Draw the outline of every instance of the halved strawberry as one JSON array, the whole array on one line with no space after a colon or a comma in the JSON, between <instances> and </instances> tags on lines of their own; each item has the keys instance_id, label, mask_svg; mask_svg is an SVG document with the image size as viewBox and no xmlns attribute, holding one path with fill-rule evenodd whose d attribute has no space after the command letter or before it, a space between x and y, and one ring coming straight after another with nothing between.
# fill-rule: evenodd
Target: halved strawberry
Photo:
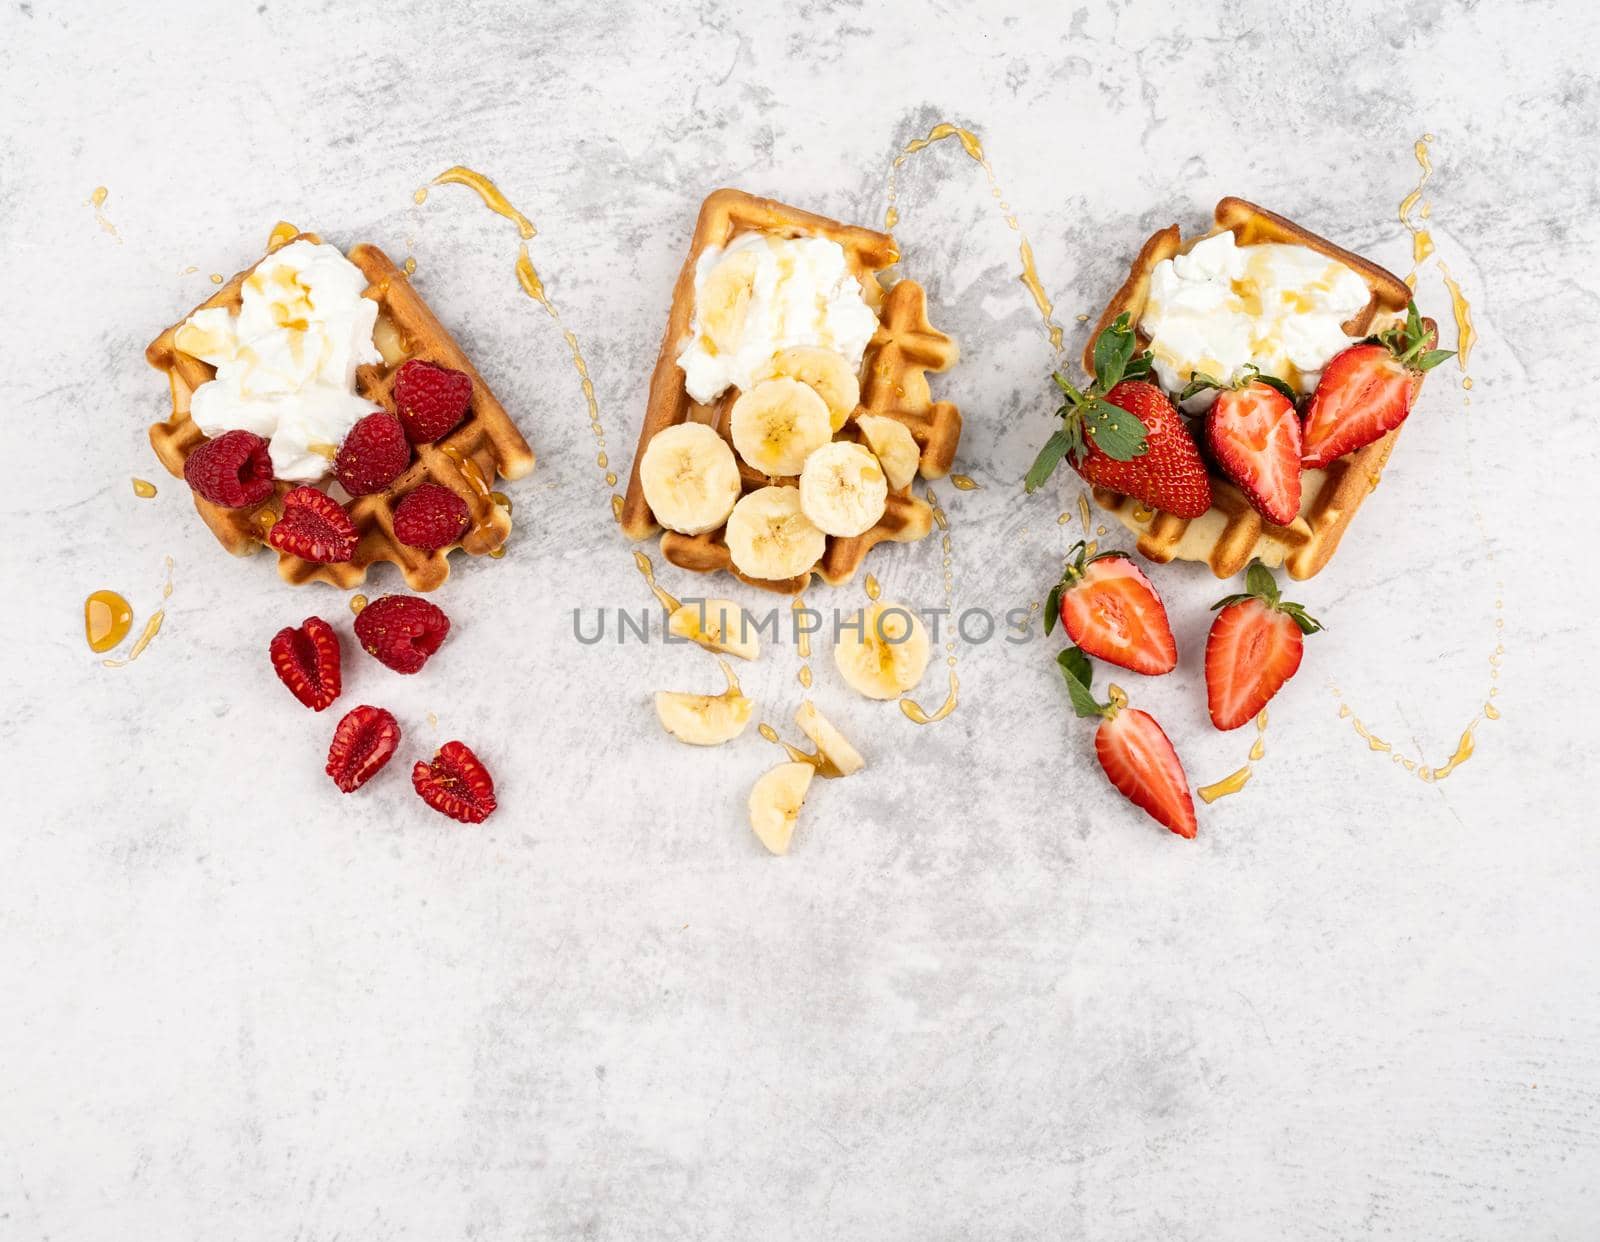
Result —
<instances>
[{"instance_id":1,"label":"halved strawberry","mask_svg":"<svg viewBox=\"0 0 1600 1242\"><path fill-rule=\"evenodd\" d=\"M1247 592L1226 597L1213 607L1220 610L1208 636L1205 661L1208 707L1213 724L1220 730L1236 729L1255 717L1299 668L1303 654L1303 637L1324 628L1298 604L1282 601L1272 573L1258 562L1252 562L1246 574Z\"/></svg>"},{"instance_id":2,"label":"halved strawberry","mask_svg":"<svg viewBox=\"0 0 1600 1242\"><path fill-rule=\"evenodd\" d=\"M1108 778L1118 791L1172 832L1189 840L1196 836L1197 821L1186 775L1172 744L1156 720L1146 712L1129 707L1124 696L1113 686L1109 703L1097 702L1091 689L1092 667L1083 651L1071 646L1057 656L1076 713L1081 717L1102 717L1095 739L1097 757Z\"/></svg>"},{"instance_id":3,"label":"halved strawberry","mask_svg":"<svg viewBox=\"0 0 1600 1242\"><path fill-rule=\"evenodd\" d=\"M1088 556L1086 545L1081 541L1068 553L1070 558L1062 578L1050 592L1044 618L1046 635L1051 632L1058 615L1068 637L1088 654L1133 671L1153 676L1170 672L1178 662L1176 646L1164 605L1150 582L1128 555L1115 550Z\"/></svg>"},{"instance_id":4,"label":"halved strawberry","mask_svg":"<svg viewBox=\"0 0 1600 1242\"><path fill-rule=\"evenodd\" d=\"M1292 392L1270 377L1256 376L1237 388L1222 388L1206 417L1203 429L1208 449L1223 473L1241 489L1254 508L1273 524L1288 525L1298 515L1301 498L1301 423L1294 405Z\"/></svg>"},{"instance_id":5,"label":"halved strawberry","mask_svg":"<svg viewBox=\"0 0 1600 1242\"><path fill-rule=\"evenodd\" d=\"M1199 518L1211 505L1210 481L1195 442L1175 407L1159 387L1144 380L1151 368L1149 351L1136 351L1136 340L1125 313L1102 333L1095 346L1095 378L1080 391L1058 373L1052 377L1067 399L1057 412L1064 424L1045 443L1025 478L1027 491L1033 492L1048 479L1064 456L1085 481L1132 497L1148 505L1186 519Z\"/></svg>"},{"instance_id":6,"label":"halved strawberry","mask_svg":"<svg viewBox=\"0 0 1600 1242\"><path fill-rule=\"evenodd\" d=\"M1454 355L1455 351L1427 349L1435 335L1425 329L1414 302L1410 304L1405 324L1342 351L1327 363L1306 409L1302 461L1306 468L1319 468L1378 439L1402 423L1409 414L1421 374Z\"/></svg>"}]
</instances>

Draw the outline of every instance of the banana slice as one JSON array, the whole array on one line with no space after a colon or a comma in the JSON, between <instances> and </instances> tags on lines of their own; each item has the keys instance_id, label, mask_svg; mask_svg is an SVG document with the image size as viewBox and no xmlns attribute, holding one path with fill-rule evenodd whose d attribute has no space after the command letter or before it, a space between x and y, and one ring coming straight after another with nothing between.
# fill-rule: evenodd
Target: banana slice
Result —
<instances>
[{"instance_id":1,"label":"banana slice","mask_svg":"<svg viewBox=\"0 0 1600 1242\"><path fill-rule=\"evenodd\" d=\"M682 603L669 615L667 623L669 632L677 636L689 639L710 650L728 653L746 660L755 660L760 654L759 638L740 605L727 599L707 599Z\"/></svg>"},{"instance_id":2,"label":"banana slice","mask_svg":"<svg viewBox=\"0 0 1600 1242\"><path fill-rule=\"evenodd\" d=\"M832 723L826 720L808 698L796 710L795 723L815 747L824 764L818 767L821 775L843 777L853 774L865 766L864 759Z\"/></svg>"},{"instance_id":3,"label":"banana slice","mask_svg":"<svg viewBox=\"0 0 1600 1242\"><path fill-rule=\"evenodd\" d=\"M809 454L832 438L832 428L828 405L816 391L795 379L779 378L759 382L735 401L730 416L731 439L739 454L753 469L772 477L797 476Z\"/></svg>"},{"instance_id":4,"label":"banana slice","mask_svg":"<svg viewBox=\"0 0 1600 1242\"><path fill-rule=\"evenodd\" d=\"M898 491L908 485L916 475L920 459L920 451L913 436L903 423L887 416L862 414L855 422L866 440L867 445L879 460L891 489Z\"/></svg>"},{"instance_id":5,"label":"banana slice","mask_svg":"<svg viewBox=\"0 0 1600 1242\"><path fill-rule=\"evenodd\" d=\"M798 487L802 510L815 526L825 534L848 537L863 534L884 515L888 486L884 471L870 450L855 442L839 441L821 446L807 458L801 473Z\"/></svg>"},{"instance_id":6,"label":"banana slice","mask_svg":"<svg viewBox=\"0 0 1600 1242\"><path fill-rule=\"evenodd\" d=\"M740 250L727 255L715 264L702 285L696 303L696 314L701 334L712 347L713 352L735 353L741 344L759 267L757 254L749 250Z\"/></svg>"},{"instance_id":7,"label":"banana slice","mask_svg":"<svg viewBox=\"0 0 1600 1242\"><path fill-rule=\"evenodd\" d=\"M835 662L845 682L866 697L882 700L893 699L915 687L923 676L930 658L930 644L926 629L910 610L900 605L876 603L857 614L861 622L858 633L854 622L841 626L834 650Z\"/></svg>"},{"instance_id":8,"label":"banana slice","mask_svg":"<svg viewBox=\"0 0 1600 1242\"><path fill-rule=\"evenodd\" d=\"M838 431L860 403L860 382L843 356L831 350L813 346L795 346L777 353L758 376L759 379L776 378L791 378L809 386L822 397L830 412L831 430Z\"/></svg>"},{"instance_id":9,"label":"banana slice","mask_svg":"<svg viewBox=\"0 0 1600 1242\"><path fill-rule=\"evenodd\" d=\"M788 851L796 821L815 771L811 763L787 762L772 768L758 779L751 791L748 802L749 819L752 830L765 847L775 855L785 855Z\"/></svg>"},{"instance_id":10,"label":"banana slice","mask_svg":"<svg viewBox=\"0 0 1600 1242\"><path fill-rule=\"evenodd\" d=\"M640 479L646 500L657 521L665 528L687 535L702 534L723 524L741 493L741 478L733 452L717 432L703 423L687 422L662 429L649 440L640 463Z\"/></svg>"},{"instance_id":11,"label":"banana slice","mask_svg":"<svg viewBox=\"0 0 1600 1242\"><path fill-rule=\"evenodd\" d=\"M727 519L725 538L734 567L749 577L771 580L791 578L810 570L822 556L826 547L826 536L802 513L799 490L795 487L769 486L742 496Z\"/></svg>"},{"instance_id":12,"label":"banana slice","mask_svg":"<svg viewBox=\"0 0 1600 1242\"><path fill-rule=\"evenodd\" d=\"M700 695L677 692L656 692L655 703L658 718L666 731L684 743L700 746L718 746L740 735L752 718L753 704L742 693L736 677L726 661L718 660L729 685L721 695Z\"/></svg>"}]
</instances>

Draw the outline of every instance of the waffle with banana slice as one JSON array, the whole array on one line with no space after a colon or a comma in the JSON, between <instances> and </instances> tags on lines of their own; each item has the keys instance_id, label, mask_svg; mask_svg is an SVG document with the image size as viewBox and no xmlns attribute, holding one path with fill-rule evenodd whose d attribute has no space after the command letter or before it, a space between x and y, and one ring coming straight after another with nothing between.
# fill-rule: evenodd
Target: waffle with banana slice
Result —
<instances>
[{"instance_id":1,"label":"waffle with banana slice","mask_svg":"<svg viewBox=\"0 0 1600 1242\"><path fill-rule=\"evenodd\" d=\"M515 424L449 332L438 321L404 273L376 246L358 244L346 255L369 282L364 294L379 306L372 336L382 362L357 368L355 386L361 397L394 413L392 390L396 370L409 359L420 359L470 376L472 393L466 417L437 441L416 445L410 465L381 492L341 500L360 537L349 561L325 565L278 552L279 575L294 585L320 580L343 590L364 583L368 569L382 560L395 564L412 590L432 591L449 577L448 554L458 546L473 556L493 554L503 546L512 526L508 509L491 491L497 476L514 481L534 468L534 454ZM189 417L194 390L214 377L217 369L180 349L176 339L188 315L161 333L145 350L148 362L168 375L173 405L170 417L149 427L150 442L163 465L181 479L188 456L208 439ZM395 538L394 509L407 494L426 481L446 486L466 503L470 519L459 541L435 550L408 546ZM195 494L195 508L222 545L234 555L250 555L266 545L270 528L283 514L283 498L295 485L279 480L267 500L247 507L223 508ZM238 313L245 281L255 269L254 263L217 289L196 311L219 308ZM274 232L269 254L297 240L320 244L319 236L282 227Z\"/></svg>"},{"instance_id":2,"label":"waffle with banana slice","mask_svg":"<svg viewBox=\"0 0 1600 1242\"><path fill-rule=\"evenodd\" d=\"M920 541L933 529L933 511L912 491L916 475L933 480L950 472L962 423L955 405L933 399L926 376L955 364L956 344L929 322L924 289L906 279L885 287L880 274L899 260L893 237L731 189L718 189L706 198L677 282L621 513L622 531L640 541L661 531L661 553L670 563L695 572L725 571L754 586L791 595L806 588L814 572L831 585L850 581L876 543ZM786 338L750 371L747 391L733 384L703 403L692 396L680 357L693 341L714 361L746 348L746 318L768 298L781 298L770 271L793 275L794 256L753 254L751 234L764 235L770 248L801 238L836 243L862 302L875 318L857 369L824 338L797 344Z\"/></svg>"},{"instance_id":3,"label":"waffle with banana slice","mask_svg":"<svg viewBox=\"0 0 1600 1242\"><path fill-rule=\"evenodd\" d=\"M1307 579L1321 570L1333 555L1356 512L1378 482L1401 429L1397 427L1377 440L1319 469L1306 469L1303 475L1300 513L1286 526L1274 525L1259 514L1240 489L1212 469L1212 508L1192 521L1149 508L1131 498L1100 487L1093 490L1096 502L1138 537L1138 551L1159 564L1177 559L1206 563L1218 578L1233 578L1255 558L1272 567L1284 566L1292 578ZM1185 240L1176 224L1151 235L1134 259L1129 276L1104 309L1084 351L1083 365L1094 374L1094 341L1124 313L1137 331L1149 298L1151 277L1157 264L1187 251L1204 238L1231 230L1239 246L1278 242L1306 247L1345 264L1366 283L1371 293L1367 305L1342 326L1350 337L1365 337L1403 318L1413 293L1401 278L1284 218L1241 199L1227 196L1215 208L1213 230ZM1423 320L1428 336L1436 336L1436 324ZM1147 347L1150 340L1139 332L1138 346ZM1412 382L1420 388L1420 372Z\"/></svg>"}]
</instances>

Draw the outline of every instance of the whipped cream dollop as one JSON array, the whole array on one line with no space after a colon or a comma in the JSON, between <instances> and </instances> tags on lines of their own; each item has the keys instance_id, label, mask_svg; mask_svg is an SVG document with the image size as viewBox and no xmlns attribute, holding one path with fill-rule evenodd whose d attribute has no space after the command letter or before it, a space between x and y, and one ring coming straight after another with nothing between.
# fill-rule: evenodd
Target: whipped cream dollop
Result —
<instances>
[{"instance_id":1,"label":"whipped cream dollop","mask_svg":"<svg viewBox=\"0 0 1600 1242\"><path fill-rule=\"evenodd\" d=\"M757 232L741 235L725 248L707 246L697 261L694 278L695 310L689 337L678 357L689 395L697 402L711 402L732 386L748 392L764 366L780 351L796 346L818 346L838 353L856 370L878 325L878 317L865 301L860 281L850 269L843 248L833 240L810 237L789 238Z\"/></svg>"},{"instance_id":2,"label":"whipped cream dollop","mask_svg":"<svg viewBox=\"0 0 1600 1242\"><path fill-rule=\"evenodd\" d=\"M1341 325L1367 305L1371 293L1365 281L1347 265L1302 245L1272 243L1238 247L1233 233L1225 231L1195 244L1188 252L1158 263L1151 274L1149 298L1138 327L1149 340L1154 369L1163 386L1175 394L1198 372L1227 383L1242 379L1248 364L1309 394L1328 360L1354 342ZM1212 390L1183 403L1188 411L1207 408L1216 396Z\"/></svg>"},{"instance_id":3,"label":"whipped cream dollop","mask_svg":"<svg viewBox=\"0 0 1600 1242\"><path fill-rule=\"evenodd\" d=\"M179 328L174 340L179 349L217 368L215 378L199 386L191 396L190 417L208 437L239 428L268 438L275 477L294 482L313 482L327 473L339 445L358 419L381 408L357 394L354 386L356 367L382 360L372 338L378 303L361 295L369 283L363 273L334 246L298 240L264 258L244 281L238 314L221 307L199 310Z\"/></svg>"}]
</instances>

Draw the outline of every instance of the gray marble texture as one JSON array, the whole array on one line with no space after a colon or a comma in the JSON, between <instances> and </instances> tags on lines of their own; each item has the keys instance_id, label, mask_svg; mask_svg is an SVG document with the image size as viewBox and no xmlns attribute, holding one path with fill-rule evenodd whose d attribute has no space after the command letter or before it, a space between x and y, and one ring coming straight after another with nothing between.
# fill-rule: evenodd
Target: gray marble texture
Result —
<instances>
[{"instance_id":1,"label":"gray marble texture","mask_svg":"<svg viewBox=\"0 0 1600 1242\"><path fill-rule=\"evenodd\" d=\"M7 289L4 532L0 734L10 812L0 833L0 1237L15 1240L593 1238L1581 1239L1600 1235L1600 860L1590 788L1596 732L1593 363L1600 311L1594 7L1583 3L863 4L57 4L8 2L0 19L0 222ZM1201 227L1223 193L1254 198L1404 271L1411 253L1396 207L1419 178L1412 144L1434 134L1426 225L1481 334L1467 368L1442 367L1331 568L1294 592L1329 624L1278 701L1252 784L1202 811L1195 843L1166 835L1107 790L1051 661L1059 640L959 645L960 708L926 729L850 693L819 649L815 698L868 755L865 773L814 787L790 858L766 857L743 822L746 790L779 753L754 735L703 753L663 736L648 705L652 690L716 688L716 664L695 648L575 643L572 611L649 602L611 513L580 389L560 334L513 280L516 232L459 187L412 191L455 163L485 171L539 227L531 255L590 363L611 458L629 464L671 284L702 194L727 183L876 225L895 152L944 120L978 133L1076 356L1093 313L1152 227ZM276 686L265 659L270 633L315 611L348 627L343 595L282 586L266 558L228 559L146 444L167 395L142 346L259 251L278 218L417 259L417 284L521 421L540 464L512 493L518 527L506 559L463 564L438 596L457 628L422 676L402 680L347 647L345 700L389 704L408 735L394 766L359 796L339 798L320 769L336 711L313 718ZM1003 609L1041 599L1076 528L1070 480L1025 498L1019 479L1049 429L1051 348L984 172L949 141L908 160L900 179L902 261L965 356L937 386L967 418L959 465L981 490L937 489L951 516L954 603ZM1122 683L1166 724L1198 784L1237 768L1252 740L1205 722L1200 655L1216 583L1200 568L1159 569L1183 655L1176 674ZM437 818L409 790L409 761L454 736L473 744L497 775L502 810L475 830ZM80 633L86 592L119 588L143 619L159 601L165 556L176 561L165 629L134 665L102 669ZM1427 784L1360 740L1334 694L1409 759L1442 764L1495 685L1500 712L1450 779ZM887 597L939 606L941 556L935 541L873 556ZM801 694L792 646L743 671L763 717L785 727ZM1440 267L1427 262L1418 295L1454 338ZM814 605L860 605L857 586L811 593Z\"/></svg>"}]
</instances>

